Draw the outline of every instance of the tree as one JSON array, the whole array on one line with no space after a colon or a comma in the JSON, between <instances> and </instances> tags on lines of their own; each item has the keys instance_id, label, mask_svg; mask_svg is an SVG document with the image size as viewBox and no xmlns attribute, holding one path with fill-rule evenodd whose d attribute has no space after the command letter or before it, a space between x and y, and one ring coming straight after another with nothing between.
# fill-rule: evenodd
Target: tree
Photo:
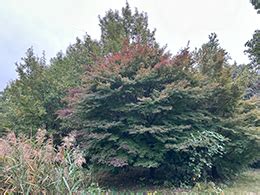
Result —
<instances>
[{"instance_id":1,"label":"tree","mask_svg":"<svg viewBox=\"0 0 260 195\"><path fill-rule=\"evenodd\" d=\"M238 126L234 122L234 116L242 118L243 114L237 113L243 92L241 75L232 80L231 75L231 67L225 65L226 54L220 49L214 50L215 53L205 53L212 57L206 61L206 65L200 60L195 62L187 47L174 57L155 46L142 43L133 43L125 42L121 50L98 60L94 66L88 69L84 77L84 83L78 88L71 90L67 98L68 107L59 112L60 116L64 121L65 127L78 131L79 135L78 140L86 154L86 158L92 163L94 168L111 170L126 169L146 169L152 172L161 170L165 179L169 177L176 180L189 183L210 177L223 177L233 174L256 158L259 145L255 136L254 124L250 127L252 132L245 135L245 127L250 123L246 122ZM214 74L210 71L204 71L203 65L222 67L214 70ZM220 50L222 59L214 60ZM211 39L207 45L214 43L216 39ZM220 77L217 79L211 79L215 74ZM248 151L249 145L252 150ZM247 158L242 156L247 154Z\"/></svg>"},{"instance_id":2,"label":"tree","mask_svg":"<svg viewBox=\"0 0 260 195\"><path fill-rule=\"evenodd\" d=\"M201 73L206 75L210 78L214 79L218 79L221 74L221 72L226 65L227 67L228 63L227 62L229 58L228 54L224 49L220 47L219 42L215 33L211 33L209 36L209 42L203 44L199 50L195 52L195 60L197 63L197 68L199 68Z\"/></svg>"},{"instance_id":3,"label":"tree","mask_svg":"<svg viewBox=\"0 0 260 195\"><path fill-rule=\"evenodd\" d=\"M117 11L109 10L102 19L99 15L99 20L100 24L99 25L101 29L101 38L100 42L103 48L103 53L104 55L108 53L115 52L119 51L122 48L124 41L133 42L140 42L149 44L154 45L159 45L155 41L155 30L151 31L148 27L148 19L147 14L142 12L140 14L136 8L134 13L133 13L128 3L125 4L127 5L121 9L121 14Z\"/></svg>"},{"instance_id":4,"label":"tree","mask_svg":"<svg viewBox=\"0 0 260 195\"><path fill-rule=\"evenodd\" d=\"M249 58L251 62L250 63L252 69L259 71L260 69L260 30L256 30L254 34L253 33L253 38L246 43L245 45L247 48L247 50L245 50L245 53L248 54Z\"/></svg>"},{"instance_id":5,"label":"tree","mask_svg":"<svg viewBox=\"0 0 260 195\"><path fill-rule=\"evenodd\" d=\"M66 52L64 55L62 52L58 53L56 57L51 60L51 64L46 73L48 82L50 82L49 91L46 104L48 107L49 113L52 117L49 121L56 121L57 125L54 129L58 133L66 134L66 129L61 129L60 125L60 121L57 117L57 111L65 107L66 103L63 100L69 90L69 89L77 87L81 85L82 81L81 79L84 74L85 65L92 66L93 62L100 54L100 48L97 41L92 40L90 36L86 34L82 40L78 38L76 39L76 43L68 47Z\"/></svg>"},{"instance_id":6,"label":"tree","mask_svg":"<svg viewBox=\"0 0 260 195\"><path fill-rule=\"evenodd\" d=\"M26 57L22 58L23 62L16 65L17 67L18 78L9 85L5 90L3 94L3 101L2 103L4 111L2 113L3 123L1 123L1 127L5 129L11 129L17 132L21 132L29 134L34 134L38 128L44 128L51 132L60 132L60 121L57 117L57 110L61 109L65 106L65 102L63 101L68 89L80 85L82 76L84 72L83 68L83 64L91 65L92 61L99 55L99 47L97 42L92 40L87 34L82 41L77 38L77 42L74 44L69 46L65 55L58 53L56 58L52 58L50 66L46 65L44 56L41 58L36 57L32 48L29 48L26 53Z\"/></svg>"},{"instance_id":7,"label":"tree","mask_svg":"<svg viewBox=\"0 0 260 195\"><path fill-rule=\"evenodd\" d=\"M245 45L247 48L244 52L248 55L250 62L248 66L251 76L250 82L247 91L248 97L251 97L255 95L259 96L260 90L260 80L259 76L260 66L260 30L255 30L255 31L251 40L247 41ZM251 2L255 9L259 11L257 12L260 13L260 4L259 0L251 0Z\"/></svg>"},{"instance_id":8,"label":"tree","mask_svg":"<svg viewBox=\"0 0 260 195\"><path fill-rule=\"evenodd\" d=\"M45 79L45 74L46 67L44 56L40 59L34 55L33 49L29 48L26 53L26 57L22 58L23 63L16 64L17 67L18 79L14 81L5 89L3 94L4 98L5 120L3 124L1 124L4 128L8 128L13 130L17 132L22 131L29 133L35 132L39 127L43 127L47 126L47 112L44 103L45 96L48 90L48 83Z\"/></svg>"}]
</instances>

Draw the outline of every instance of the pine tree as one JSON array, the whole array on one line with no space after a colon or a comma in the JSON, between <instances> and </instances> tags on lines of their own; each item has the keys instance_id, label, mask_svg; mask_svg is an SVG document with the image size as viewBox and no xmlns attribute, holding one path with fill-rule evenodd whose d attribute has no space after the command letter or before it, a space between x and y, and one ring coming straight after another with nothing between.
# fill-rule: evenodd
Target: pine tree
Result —
<instances>
[{"instance_id":1,"label":"pine tree","mask_svg":"<svg viewBox=\"0 0 260 195\"><path fill-rule=\"evenodd\" d=\"M26 53L26 57L22 58L22 63L16 64L17 67L18 79L14 81L4 90L4 95L5 115L6 120L1 124L4 128L8 128L14 131L18 132L23 131L31 134L41 127L45 127L47 124L45 120L48 116L47 115L46 108L44 104L44 99L48 89L48 83L45 79L45 75L44 73L47 67L43 62L45 61L44 58L40 59L34 55L33 49L29 48Z\"/></svg>"},{"instance_id":2,"label":"pine tree","mask_svg":"<svg viewBox=\"0 0 260 195\"><path fill-rule=\"evenodd\" d=\"M121 14L117 11L109 10L104 17L99 16L99 25L101 29L101 39L100 41L103 48L103 54L111 53L119 51L122 48L124 41L128 41L130 43L137 42L146 43L152 45L158 45L155 40L155 30L151 31L148 27L148 19L147 14L143 12L139 13L137 9L133 13L128 3L125 4L127 5L121 9Z\"/></svg>"},{"instance_id":3,"label":"pine tree","mask_svg":"<svg viewBox=\"0 0 260 195\"><path fill-rule=\"evenodd\" d=\"M260 70L260 30L256 30L253 35L253 38L246 43L245 46L248 48L245 51L246 54L248 54L250 61L251 69L258 71Z\"/></svg>"}]
</instances>

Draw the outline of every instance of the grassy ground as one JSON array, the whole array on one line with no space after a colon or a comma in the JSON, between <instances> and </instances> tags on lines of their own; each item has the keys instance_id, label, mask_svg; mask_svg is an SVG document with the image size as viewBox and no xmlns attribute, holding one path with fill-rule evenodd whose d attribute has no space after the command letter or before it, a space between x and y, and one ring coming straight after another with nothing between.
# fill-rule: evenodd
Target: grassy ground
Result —
<instances>
[{"instance_id":1,"label":"grassy ground","mask_svg":"<svg viewBox=\"0 0 260 195\"><path fill-rule=\"evenodd\" d=\"M250 170L242 174L235 182L235 183L225 188L224 189L225 194L258 194L260 195L260 169L256 169L258 170Z\"/></svg>"},{"instance_id":2,"label":"grassy ground","mask_svg":"<svg viewBox=\"0 0 260 195\"><path fill-rule=\"evenodd\" d=\"M209 194L232 195L260 195L260 169L252 169L245 172L238 177L234 182L229 184L230 185L223 185L217 186L216 187L214 183L203 184L203 183L198 184L192 189L188 189L182 188L178 189L164 188L155 189L153 188L149 190L145 189L146 188L141 188L133 190L120 190L120 192L111 190L109 194L125 194L148 195L158 195L183 194L187 195L194 194L192 195L203 194Z\"/></svg>"}]
</instances>

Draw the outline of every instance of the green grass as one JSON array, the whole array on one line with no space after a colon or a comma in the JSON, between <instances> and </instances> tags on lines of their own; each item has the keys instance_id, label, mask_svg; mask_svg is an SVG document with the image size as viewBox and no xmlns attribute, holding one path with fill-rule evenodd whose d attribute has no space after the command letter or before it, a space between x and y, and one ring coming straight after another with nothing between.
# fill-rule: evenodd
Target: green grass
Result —
<instances>
[{"instance_id":1,"label":"green grass","mask_svg":"<svg viewBox=\"0 0 260 195\"><path fill-rule=\"evenodd\" d=\"M111 191L107 194L138 194L142 195L146 194L151 195L165 195L176 194L195 195L202 194L206 195L209 194L232 195L260 195L260 169L252 169L243 173L239 176L231 183L227 185L221 184L223 185L214 185L214 183L209 183L207 184L201 183L192 189L179 188L177 189L167 188L149 189L141 188L133 190L120 190L120 192L115 192Z\"/></svg>"},{"instance_id":2,"label":"green grass","mask_svg":"<svg viewBox=\"0 0 260 195\"><path fill-rule=\"evenodd\" d=\"M260 169L256 169L254 170L250 170L245 172L235 180L235 182L231 185L223 189L225 194L260 194Z\"/></svg>"}]
</instances>

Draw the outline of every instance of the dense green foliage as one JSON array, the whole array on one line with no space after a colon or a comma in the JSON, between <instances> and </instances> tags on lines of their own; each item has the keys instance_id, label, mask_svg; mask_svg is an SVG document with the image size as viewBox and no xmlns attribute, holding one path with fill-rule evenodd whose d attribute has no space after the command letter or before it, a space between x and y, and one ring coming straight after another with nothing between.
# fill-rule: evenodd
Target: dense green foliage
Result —
<instances>
[{"instance_id":1,"label":"dense green foliage","mask_svg":"<svg viewBox=\"0 0 260 195\"><path fill-rule=\"evenodd\" d=\"M43 128L52 133L66 134L71 131L77 130L77 144L84 152L87 161L93 172L104 170L114 174L119 171L148 171L152 179L170 180L178 185L182 183L190 184L200 181L231 177L253 162L260 159L259 154L260 145L259 122L259 56L259 31L245 44L252 64L239 66L230 64L228 54L219 44L216 34L210 34L209 41L195 51L191 51L188 47L181 50L174 57L155 41L155 30L151 31L148 27L148 18L146 14L131 10L128 4L120 11L109 10L104 17L99 17L101 32L101 40L93 40L89 35L85 35L83 40L77 38L76 43L69 46L65 53L59 52L47 66L44 55L40 58L34 55L32 48L28 49L26 55L17 66L18 78L9 85L0 96L0 130L2 134L9 129L29 135L35 134L38 128Z\"/></svg>"},{"instance_id":2,"label":"dense green foliage","mask_svg":"<svg viewBox=\"0 0 260 195\"><path fill-rule=\"evenodd\" d=\"M99 47L97 42L92 40L87 34L83 40L77 39L76 43L68 47L66 54L58 53L56 57L51 60L51 64L46 71L47 79L50 84L48 90L47 104L49 107L47 108L49 112L48 114L50 117L50 121L55 121L55 126L49 127L45 127L48 131L53 130L60 132L60 121L57 117L57 111L62 108L66 105L63 99L66 95L69 89L75 87L79 86L81 83L81 78L84 73L84 65L88 64L89 65L93 64L94 59L99 55Z\"/></svg>"},{"instance_id":3,"label":"dense green foliage","mask_svg":"<svg viewBox=\"0 0 260 195\"><path fill-rule=\"evenodd\" d=\"M247 41L245 45L247 48L245 51L246 54L248 54L250 61L249 68L251 76L251 81L249 86L248 87L248 93L252 95L256 95L259 96L260 90L260 77L259 73L260 69L260 30L255 30L255 31L251 40ZM260 1L258 0L251 0L251 2L254 7L258 12L258 15L260 12Z\"/></svg>"},{"instance_id":4,"label":"dense green foliage","mask_svg":"<svg viewBox=\"0 0 260 195\"><path fill-rule=\"evenodd\" d=\"M232 66L228 65L226 52L220 48L215 34L212 34L208 43L204 44L193 56L187 48L180 51L176 56L172 57L162 49L157 48L148 44L138 43L126 43L120 51L100 59L96 65L88 69L84 78L84 84L79 88L71 90L67 99L69 107L60 111L60 117L65 118L65 127L80 131L79 140L88 160L93 164L94 168L101 168L113 170L122 169L144 168L153 171L164 171L164 179L170 178L189 183L206 178L229 177L259 157L259 135L255 129L259 122L258 115L254 109L256 105L252 103L250 108L246 108L247 102L242 99L248 79L244 71L232 79Z\"/></svg>"},{"instance_id":5,"label":"dense green foliage","mask_svg":"<svg viewBox=\"0 0 260 195\"><path fill-rule=\"evenodd\" d=\"M4 107L5 111L5 120L3 124L0 124L5 128L9 128L15 130L19 129L25 132L30 133L35 129L43 125L47 125L47 118L49 117L44 104L45 99L45 95L47 92L48 87L48 83L45 77L45 72L46 66L44 60L44 56L41 60L34 55L32 48L29 48L26 54L26 57L22 58L23 62L24 63L16 64L17 68L18 78L17 80L12 82L5 90L3 96L4 102L6 106Z\"/></svg>"},{"instance_id":6,"label":"dense green foliage","mask_svg":"<svg viewBox=\"0 0 260 195\"><path fill-rule=\"evenodd\" d=\"M253 35L253 38L246 43L245 45L247 48L245 51L246 54L248 54L250 61L250 65L249 63L248 68L250 76L250 82L248 87L247 94L249 94L250 97L254 95L258 96L259 98L260 92L260 73L259 75L260 67L260 30L256 30Z\"/></svg>"},{"instance_id":7,"label":"dense green foliage","mask_svg":"<svg viewBox=\"0 0 260 195\"><path fill-rule=\"evenodd\" d=\"M5 112L0 116L0 120L5 121L1 124L1 128L6 129L11 129L17 132L21 132L29 134L34 134L39 127L48 129L48 131L59 130L60 126L60 122L57 118L56 111L64 107L65 103L61 100L65 97L68 89L80 85L81 81L81 76L84 72L83 65L92 63L92 61L98 50L97 42L91 40L89 36L85 35L83 42L78 38L76 43L68 47L66 54L58 53L56 57L51 60L51 66L46 66L44 57L40 59L34 55L32 47L27 50L26 57L22 58L23 63L17 64L18 79L12 82L5 90L3 94L4 105Z\"/></svg>"}]
</instances>

